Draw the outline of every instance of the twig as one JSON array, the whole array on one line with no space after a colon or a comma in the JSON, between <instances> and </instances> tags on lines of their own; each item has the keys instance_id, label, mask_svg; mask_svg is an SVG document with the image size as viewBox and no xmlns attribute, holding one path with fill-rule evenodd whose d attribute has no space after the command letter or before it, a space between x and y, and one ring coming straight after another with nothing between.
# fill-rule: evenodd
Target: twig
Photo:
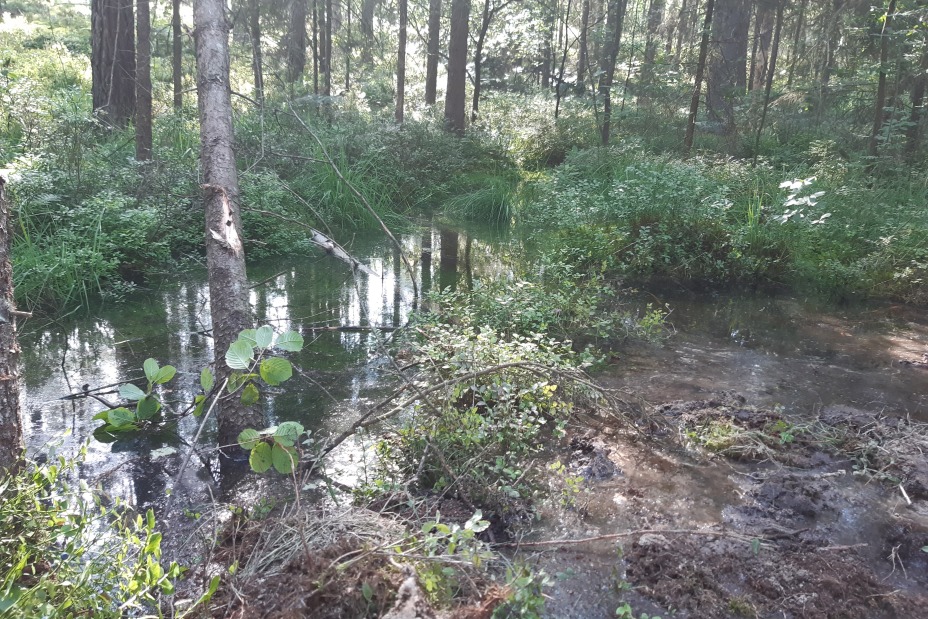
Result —
<instances>
[{"instance_id":1,"label":"twig","mask_svg":"<svg viewBox=\"0 0 928 619\"><path fill-rule=\"evenodd\" d=\"M533 542L510 542L499 544L499 546L520 548L574 545L599 541L605 541L646 534L687 535L718 537L727 537L741 541L752 542L756 539L767 542L766 538L754 538L736 533L717 531L686 529L640 529L625 532L595 536L584 538L552 540Z\"/></svg>"},{"instance_id":2,"label":"twig","mask_svg":"<svg viewBox=\"0 0 928 619\"><path fill-rule=\"evenodd\" d=\"M857 543L857 544L834 546L830 546L817 548L815 552L840 551L849 550L858 548L867 547L870 545L867 543Z\"/></svg>"}]
</instances>

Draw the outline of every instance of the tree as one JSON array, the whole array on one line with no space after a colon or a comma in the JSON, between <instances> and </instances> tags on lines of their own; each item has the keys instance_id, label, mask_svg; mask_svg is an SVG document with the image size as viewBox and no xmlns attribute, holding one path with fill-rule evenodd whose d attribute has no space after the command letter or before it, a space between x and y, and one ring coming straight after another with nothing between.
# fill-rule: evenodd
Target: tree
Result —
<instances>
[{"instance_id":1,"label":"tree","mask_svg":"<svg viewBox=\"0 0 928 619\"><path fill-rule=\"evenodd\" d=\"M588 69L589 47L588 41L589 35L590 9L590 0L583 0L581 12L581 19L579 37L579 49L577 67L576 71L577 75L577 82L576 89L579 94L584 91L585 76Z\"/></svg>"},{"instance_id":2,"label":"tree","mask_svg":"<svg viewBox=\"0 0 928 619\"><path fill-rule=\"evenodd\" d=\"M92 103L94 111L103 115L104 121L113 126L124 127L132 118L135 112L135 90L136 68L135 45L135 24L132 0L91 0L91 48Z\"/></svg>"},{"instance_id":3,"label":"tree","mask_svg":"<svg viewBox=\"0 0 928 619\"><path fill-rule=\"evenodd\" d=\"M152 156L152 95L151 72L151 52L149 0L137 0L136 6L137 30L137 68L135 125L136 135L136 159L140 161L149 161Z\"/></svg>"},{"instance_id":4,"label":"tree","mask_svg":"<svg viewBox=\"0 0 928 619\"><path fill-rule=\"evenodd\" d=\"M287 41L287 73L288 79L291 83L300 81L305 70L307 39L306 29L307 17L307 0L291 0Z\"/></svg>"},{"instance_id":5,"label":"tree","mask_svg":"<svg viewBox=\"0 0 928 619\"><path fill-rule=\"evenodd\" d=\"M180 0L172 0L172 70L173 92L173 105L176 111L181 110L183 103L183 81L182 58L183 54L180 9Z\"/></svg>"},{"instance_id":6,"label":"tree","mask_svg":"<svg viewBox=\"0 0 928 619\"><path fill-rule=\"evenodd\" d=\"M493 5L491 0L484 0L484 4L481 17L481 24L476 43L474 55L474 70L473 75L474 89L472 101L472 108L471 119L474 123L477 118L479 107L479 101L482 87L481 80L481 76L483 57L483 50L489 28L492 21L503 9L515 0L504 0L499 4Z\"/></svg>"},{"instance_id":7,"label":"tree","mask_svg":"<svg viewBox=\"0 0 928 619\"><path fill-rule=\"evenodd\" d=\"M405 79L406 55L407 31L407 0L399 0L399 26L398 41L397 74L396 99L395 119L397 123L402 123L404 119Z\"/></svg>"},{"instance_id":8,"label":"tree","mask_svg":"<svg viewBox=\"0 0 928 619\"><path fill-rule=\"evenodd\" d=\"M601 61L600 78L598 89L603 99L603 121L601 127L601 142L604 146L609 144L611 129L611 90L613 82L617 57L620 45L627 0L610 0L608 8L607 21L607 41Z\"/></svg>"},{"instance_id":9,"label":"tree","mask_svg":"<svg viewBox=\"0 0 928 619\"><path fill-rule=\"evenodd\" d=\"M705 15L694 82L694 86L683 144L684 156L688 157L692 148L701 92L701 88L707 62L709 44L713 18L715 0L707 0Z\"/></svg>"},{"instance_id":10,"label":"tree","mask_svg":"<svg viewBox=\"0 0 928 619\"><path fill-rule=\"evenodd\" d=\"M764 101L761 118L758 125L755 142L755 149L753 161L753 165L756 165L759 151L760 138L764 127L771 94L773 81L775 74L781 34L783 22L783 17L786 0L777 0L775 23L773 36L772 49L770 53L769 68L766 73L765 80Z\"/></svg>"},{"instance_id":11,"label":"tree","mask_svg":"<svg viewBox=\"0 0 928 619\"><path fill-rule=\"evenodd\" d=\"M255 98L259 103L263 103L264 99L264 85L260 17L260 7L259 0L248 0L248 30L252 53L252 64L254 83Z\"/></svg>"},{"instance_id":12,"label":"tree","mask_svg":"<svg viewBox=\"0 0 928 619\"><path fill-rule=\"evenodd\" d=\"M712 25L712 34L715 45L710 56L707 69L708 77L707 105L710 119L719 125L719 131L724 135L728 135L733 143L736 130L734 115L734 99L746 90L747 49L750 20L750 0L717 0Z\"/></svg>"},{"instance_id":13,"label":"tree","mask_svg":"<svg viewBox=\"0 0 928 619\"><path fill-rule=\"evenodd\" d=\"M665 4L664 0L651 0L649 5L647 23L647 33L644 56L644 60L641 67L640 92L638 99L640 104L645 107L650 105L651 98L650 93L654 78L654 67L658 48L657 35L662 23Z\"/></svg>"},{"instance_id":14,"label":"tree","mask_svg":"<svg viewBox=\"0 0 928 619\"><path fill-rule=\"evenodd\" d=\"M463 134L465 127L467 50L470 9L470 0L452 0L451 15L448 71L444 117L448 129L458 134Z\"/></svg>"},{"instance_id":15,"label":"tree","mask_svg":"<svg viewBox=\"0 0 928 619\"><path fill-rule=\"evenodd\" d=\"M19 402L19 380L18 365L20 349L16 337L16 315L14 303L11 255L12 242L10 205L5 196L5 179L0 176L0 299L2 303L0 310L0 472L14 470L23 450L23 438Z\"/></svg>"},{"instance_id":16,"label":"tree","mask_svg":"<svg viewBox=\"0 0 928 619\"><path fill-rule=\"evenodd\" d=\"M425 93L425 103L431 105L436 104L438 63L439 58L440 44L441 0L429 0L429 12Z\"/></svg>"},{"instance_id":17,"label":"tree","mask_svg":"<svg viewBox=\"0 0 928 619\"><path fill-rule=\"evenodd\" d=\"M874 110L874 119L870 137L868 150L870 157L878 156L879 136L885 114L888 53L890 37L893 31L893 18L896 8L896 0L890 0L887 10L883 17L883 26L880 33L880 53L878 82Z\"/></svg>"},{"instance_id":18,"label":"tree","mask_svg":"<svg viewBox=\"0 0 928 619\"><path fill-rule=\"evenodd\" d=\"M202 172L206 230L207 263L213 336L217 375L220 382L229 376L229 368L220 360L242 330L252 325L246 276L244 248L242 244L239 189L233 143L228 37L230 25L226 20L224 0L196 0L194 8L198 100L201 146L200 156ZM240 431L246 427L261 427L263 420L260 410L243 406L238 397L226 395L220 403L218 420L220 445L234 444Z\"/></svg>"}]
</instances>

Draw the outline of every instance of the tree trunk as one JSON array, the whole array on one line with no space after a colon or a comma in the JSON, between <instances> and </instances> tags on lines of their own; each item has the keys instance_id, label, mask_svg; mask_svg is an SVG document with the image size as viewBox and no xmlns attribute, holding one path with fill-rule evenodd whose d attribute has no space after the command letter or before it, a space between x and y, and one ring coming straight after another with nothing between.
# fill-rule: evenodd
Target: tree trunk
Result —
<instances>
[{"instance_id":1,"label":"tree trunk","mask_svg":"<svg viewBox=\"0 0 928 619\"><path fill-rule=\"evenodd\" d=\"M589 43L588 45L590 14L591 4L590 0L583 0L581 12L581 20L579 38L579 49L577 67L577 80L576 91L581 94L585 88L585 76L589 61Z\"/></svg>"},{"instance_id":2,"label":"tree trunk","mask_svg":"<svg viewBox=\"0 0 928 619\"><path fill-rule=\"evenodd\" d=\"M452 0L451 15L448 72L445 107L445 120L447 128L451 131L459 135L463 134L465 127L467 50L470 9L470 0Z\"/></svg>"},{"instance_id":3,"label":"tree trunk","mask_svg":"<svg viewBox=\"0 0 928 619\"><path fill-rule=\"evenodd\" d=\"M289 20L289 28L287 40L287 70L288 80L292 83L302 80L303 73L305 69L306 61L307 36L306 32L307 16L307 0L291 0Z\"/></svg>"},{"instance_id":4,"label":"tree trunk","mask_svg":"<svg viewBox=\"0 0 928 619\"><path fill-rule=\"evenodd\" d=\"M12 233L10 204L6 199L4 188L6 180L0 176L0 303L0 384L0 470L15 471L24 449L19 400L19 359L20 349L16 336L16 320L11 259Z\"/></svg>"},{"instance_id":5,"label":"tree trunk","mask_svg":"<svg viewBox=\"0 0 928 619\"><path fill-rule=\"evenodd\" d=\"M324 83L324 96L332 96L332 66L333 68L332 55L333 48L332 39L333 27L332 23L333 19L333 4L332 0L325 0L324 37L324 51L323 55L325 60Z\"/></svg>"},{"instance_id":6,"label":"tree trunk","mask_svg":"<svg viewBox=\"0 0 928 619\"><path fill-rule=\"evenodd\" d=\"M435 105L437 96L437 80L440 45L441 0L429 0L429 12L425 94L425 102L429 105Z\"/></svg>"},{"instance_id":7,"label":"tree trunk","mask_svg":"<svg viewBox=\"0 0 928 619\"><path fill-rule=\"evenodd\" d=\"M673 60L673 64L677 65L681 63L683 59L682 50L685 36L688 30L689 19L688 6L688 0L682 0L678 21L677 41Z\"/></svg>"},{"instance_id":8,"label":"tree trunk","mask_svg":"<svg viewBox=\"0 0 928 619\"><path fill-rule=\"evenodd\" d=\"M880 58L878 84L874 112L874 121L870 137L868 153L872 157L877 157L879 148L879 134L882 126L885 113L887 68L889 44L889 39L893 31L893 18L896 6L896 0L890 0L883 24L880 36Z\"/></svg>"},{"instance_id":9,"label":"tree trunk","mask_svg":"<svg viewBox=\"0 0 928 619\"><path fill-rule=\"evenodd\" d=\"M705 16L694 82L694 86L684 140L684 156L688 157L691 151L694 139L696 120L698 112L702 82L706 67L713 16L715 0L707 0Z\"/></svg>"},{"instance_id":10,"label":"tree trunk","mask_svg":"<svg viewBox=\"0 0 928 619\"><path fill-rule=\"evenodd\" d=\"M473 74L474 88L472 103L471 120L473 123L477 120L481 90L482 55L486 36L492 16L490 9L491 0L484 0L484 4L481 19L481 26L478 34L474 56L474 70Z\"/></svg>"},{"instance_id":11,"label":"tree trunk","mask_svg":"<svg viewBox=\"0 0 928 619\"><path fill-rule=\"evenodd\" d=\"M132 119L135 112L135 81L136 77L135 32L132 0L91 0L91 18L92 38L91 42L92 102L94 111L104 115L104 121L112 126L123 127Z\"/></svg>"},{"instance_id":12,"label":"tree trunk","mask_svg":"<svg viewBox=\"0 0 928 619\"><path fill-rule=\"evenodd\" d=\"M769 62L771 38L773 32L774 14L776 8L771 0L759 0L756 7L755 26L755 32L750 70L749 90L764 88L767 70Z\"/></svg>"},{"instance_id":13,"label":"tree trunk","mask_svg":"<svg viewBox=\"0 0 928 619\"><path fill-rule=\"evenodd\" d=\"M567 56L570 48L569 29L569 24L572 5L572 0L567 0L564 21L565 34L561 39L562 52L556 79L556 102L554 114L555 121L559 118L559 112L561 99L564 94L564 78Z\"/></svg>"},{"instance_id":14,"label":"tree trunk","mask_svg":"<svg viewBox=\"0 0 928 619\"><path fill-rule=\"evenodd\" d=\"M833 0L831 16L827 14L823 15L823 21L825 25L825 49L820 81L819 106L819 112L823 111L831 76L833 70L836 51L840 38L841 25L839 15L844 6L846 0Z\"/></svg>"},{"instance_id":15,"label":"tree trunk","mask_svg":"<svg viewBox=\"0 0 928 619\"><path fill-rule=\"evenodd\" d=\"M407 27L407 0L399 0L399 24L398 43L396 101L395 117L396 123L403 123L404 117L405 81L406 59Z\"/></svg>"},{"instance_id":16,"label":"tree trunk","mask_svg":"<svg viewBox=\"0 0 928 619\"><path fill-rule=\"evenodd\" d=\"M152 94L151 71L151 49L149 0L136 0L137 20L137 68L135 129L136 139L136 159L140 161L149 161L152 157Z\"/></svg>"},{"instance_id":17,"label":"tree trunk","mask_svg":"<svg viewBox=\"0 0 928 619\"><path fill-rule=\"evenodd\" d=\"M183 104L183 73L182 60L183 56L182 37L180 10L180 0L172 0L172 67L173 89L173 106L176 111L181 111Z\"/></svg>"},{"instance_id":18,"label":"tree trunk","mask_svg":"<svg viewBox=\"0 0 928 619\"><path fill-rule=\"evenodd\" d=\"M609 144L611 129L611 90L614 77L616 61L621 41L622 32L627 0L611 0L608 5L606 43L601 61L601 72L598 89L603 101L603 120L601 128L601 143L605 146Z\"/></svg>"},{"instance_id":19,"label":"tree trunk","mask_svg":"<svg viewBox=\"0 0 928 619\"><path fill-rule=\"evenodd\" d=\"M922 55L918 76L915 81L911 95L912 108L906 133L906 143L905 152L910 159L914 159L919 151L921 125L925 117L925 102L926 86L928 86L928 45L927 43Z\"/></svg>"},{"instance_id":20,"label":"tree trunk","mask_svg":"<svg viewBox=\"0 0 928 619\"><path fill-rule=\"evenodd\" d=\"M346 6L345 13L346 19L345 42L345 90L346 92L350 91L351 85L351 56L352 50L351 27L351 0L346 0Z\"/></svg>"},{"instance_id":21,"label":"tree trunk","mask_svg":"<svg viewBox=\"0 0 928 619\"><path fill-rule=\"evenodd\" d=\"M775 75L776 65L782 28L785 5L786 0L779 0L779 4L776 8L775 26L773 35L772 48L770 52L769 69L766 73L766 79L764 95L764 102L760 121L757 130L754 149L753 166L756 166L759 153L760 140L764 126L772 89L772 85Z\"/></svg>"},{"instance_id":22,"label":"tree trunk","mask_svg":"<svg viewBox=\"0 0 928 619\"><path fill-rule=\"evenodd\" d=\"M720 132L730 137L733 145L736 129L734 115L734 99L746 90L747 51L748 35L750 24L750 0L717 0L712 33L715 44L715 51L710 57L707 69L708 81L708 93L707 101L710 118L720 125Z\"/></svg>"},{"instance_id":23,"label":"tree trunk","mask_svg":"<svg viewBox=\"0 0 928 619\"><path fill-rule=\"evenodd\" d=\"M369 64L373 62L374 30L374 17L379 0L362 0L360 20L360 29L363 39L363 46L362 55L364 62Z\"/></svg>"},{"instance_id":24,"label":"tree trunk","mask_svg":"<svg viewBox=\"0 0 928 619\"><path fill-rule=\"evenodd\" d=\"M319 92L320 53L320 45L317 0L313 0L312 15L312 42L311 40L313 55L313 93L318 96Z\"/></svg>"},{"instance_id":25,"label":"tree trunk","mask_svg":"<svg viewBox=\"0 0 928 619\"><path fill-rule=\"evenodd\" d=\"M233 150L233 136L229 62L228 35L230 26L225 17L224 0L196 0L194 10L198 99L201 145L200 157L205 211L207 263L216 372L220 382L229 376L230 370L224 362L224 355L241 330L253 324L248 298L244 250L241 238L240 201L235 156ZM223 397L218 410L219 445L233 445L240 431L246 427L263 427L263 416L258 408L242 406L237 395Z\"/></svg>"},{"instance_id":26,"label":"tree trunk","mask_svg":"<svg viewBox=\"0 0 928 619\"><path fill-rule=\"evenodd\" d=\"M787 89L792 89L796 65L799 58L802 57L804 50L800 49L803 41L802 36L805 23L805 14L808 0L802 0L799 11L795 33L792 46L789 71L788 70Z\"/></svg>"},{"instance_id":27,"label":"tree trunk","mask_svg":"<svg viewBox=\"0 0 928 619\"><path fill-rule=\"evenodd\" d=\"M644 56L644 61L641 68L640 86L638 99L640 106L649 107L651 103L650 92L653 86L654 74L654 68L658 44L658 31L662 23L665 5L664 0L651 0L648 12L647 33Z\"/></svg>"},{"instance_id":28,"label":"tree trunk","mask_svg":"<svg viewBox=\"0 0 928 619\"><path fill-rule=\"evenodd\" d=\"M252 51L252 64L254 80L254 85L255 97L258 102L263 104L264 98L264 90L263 67L261 40L260 15L260 7L259 0L249 0L249 35Z\"/></svg>"}]
</instances>

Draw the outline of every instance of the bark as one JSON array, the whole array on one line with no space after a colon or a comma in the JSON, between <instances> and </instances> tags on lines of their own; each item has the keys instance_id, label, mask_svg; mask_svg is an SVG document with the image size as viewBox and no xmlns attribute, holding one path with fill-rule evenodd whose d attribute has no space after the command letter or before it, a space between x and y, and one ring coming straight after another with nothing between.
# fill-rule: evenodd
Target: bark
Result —
<instances>
[{"instance_id":1,"label":"bark","mask_svg":"<svg viewBox=\"0 0 928 619\"><path fill-rule=\"evenodd\" d=\"M182 60L183 54L180 9L180 0L172 0L172 70L173 92L173 105L175 110L180 111L183 105L183 73Z\"/></svg>"},{"instance_id":2,"label":"bark","mask_svg":"<svg viewBox=\"0 0 928 619\"><path fill-rule=\"evenodd\" d=\"M769 62L771 39L774 27L774 15L776 11L775 3L768 0L760 0L757 4L756 8L754 41L750 66L750 74L749 89L754 90L764 87L767 70Z\"/></svg>"},{"instance_id":3,"label":"bark","mask_svg":"<svg viewBox=\"0 0 928 619\"><path fill-rule=\"evenodd\" d=\"M825 25L825 46L824 61L822 66L820 84L820 111L824 106L824 100L827 95L830 80L834 67L836 52L840 38L841 25L839 16L845 4L846 0L833 0L832 9L831 13L823 15L823 21Z\"/></svg>"},{"instance_id":4,"label":"bark","mask_svg":"<svg viewBox=\"0 0 928 619\"><path fill-rule=\"evenodd\" d=\"M589 60L589 45L588 41L589 35L589 27L591 4L590 0L583 0L581 12L581 18L579 38L579 47L577 69L577 84L576 89L578 93L582 92L585 88L585 76Z\"/></svg>"},{"instance_id":5,"label":"bark","mask_svg":"<svg viewBox=\"0 0 928 619\"><path fill-rule=\"evenodd\" d=\"M399 0L399 24L398 43L396 100L395 119L397 123L402 123L404 119L405 81L406 55L407 31L407 0Z\"/></svg>"},{"instance_id":6,"label":"bark","mask_svg":"<svg viewBox=\"0 0 928 619\"><path fill-rule=\"evenodd\" d=\"M681 6L678 19L676 49L673 60L673 64L676 65L682 61L683 57L682 50L683 48L684 38L688 30L689 19L688 4L688 0L682 0Z\"/></svg>"},{"instance_id":7,"label":"bark","mask_svg":"<svg viewBox=\"0 0 928 619\"><path fill-rule=\"evenodd\" d=\"M567 0L564 22L565 34L561 40L562 48L562 52L556 79L556 102L554 114L554 118L558 120L561 99L564 92L564 77L567 57L570 46L567 29L569 24L572 5L572 0Z\"/></svg>"},{"instance_id":8,"label":"bark","mask_svg":"<svg viewBox=\"0 0 928 619\"><path fill-rule=\"evenodd\" d=\"M712 36L715 48L710 56L707 72L708 82L707 102L710 119L719 124L721 133L733 137L736 131L734 115L734 99L746 90L747 47L750 22L750 0L717 0L712 27Z\"/></svg>"},{"instance_id":9,"label":"bark","mask_svg":"<svg viewBox=\"0 0 928 619\"><path fill-rule=\"evenodd\" d=\"M429 12L425 94L425 103L433 106L436 102L437 90L437 80L440 43L441 0L429 0Z\"/></svg>"},{"instance_id":10,"label":"bark","mask_svg":"<svg viewBox=\"0 0 928 619\"><path fill-rule=\"evenodd\" d=\"M896 0L890 0L880 36L880 58L878 84L874 110L874 119L869 142L869 156L874 157L878 156L879 144L879 134L881 130L885 113L888 52L889 48L889 40L893 30L893 18L896 7Z\"/></svg>"},{"instance_id":11,"label":"bark","mask_svg":"<svg viewBox=\"0 0 928 619\"><path fill-rule=\"evenodd\" d=\"M324 95L331 96L332 92L332 53L333 47L332 42L333 24L333 4L332 0L325 0L325 14L323 27L324 35L323 39L324 43L324 50L323 55L325 60L324 81Z\"/></svg>"},{"instance_id":12,"label":"bark","mask_svg":"<svg viewBox=\"0 0 928 619\"><path fill-rule=\"evenodd\" d=\"M374 17L379 0L362 0L360 19L360 29L363 40L362 51L362 57L365 63L369 64L373 62L374 31Z\"/></svg>"},{"instance_id":13,"label":"bark","mask_svg":"<svg viewBox=\"0 0 928 619\"><path fill-rule=\"evenodd\" d=\"M922 54L919 72L914 84L911 96L912 109L909 119L909 126L906 132L906 145L905 150L908 157L913 158L918 154L921 134L921 125L925 117L925 102L926 86L928 86L928 44Z\"/></svg>"},{"instance_id":14,"label":"bark","mask_svg":"<svg viewBox=\"0 0 928 619\"><path fill-rule=\"evenodd\" d=\"M803 56L804 50L800 46L804 48L802 35L805 23L805 15L808 0L802 0L800 5L794 37L792 46L790 64L787 81L787 89L792 89L795 71L798 59Z\"/></svg>"},{"instance_id":15,"label":"bark","mask_svg":"<svg viewBox=\"0 0 928 619\"><path fill-rule=\"evenodd\" d=\"M464 133L465 127L467 50L470 8L470 0L452 0L451 11L451 31L449 51L448 73L444 116L447 128L451 131L460 135Z\"/></svg>"},{"instance_id":16,"label":"bark","mask_svg":"<svg viewBox=\"0 0 928 619\"><path fill-rule=\"evenodd\" d=\"M20 349L16 336L16 322L11 257L12 235L10 203L6 200L4 188L5 180L0 176L0 305L0 367L0 473L4 470L12 471L16 469L24 448L19 401L19 359Z\"/></svg>"},{"instance_id":17,"label":"bark","mask_svg":"<svg viewBox=\"0 0 928 619\"><path fill-rule=\"evenodd\" d=\"M217 374L221 383L231 372L223 360L225 353L240 331L252 325L245 268L245 259L241 236L240 200L233 142L228 37L230 25L225 17L223 0L196 0L194 7L198 100L200 123L201 151L200 155L206 228L207 265L210 293L210 306ZM232 445L244 427L263 427L263 416L258 408L242 406L237 395L223 397L218 409L219 445Z\"/></svg>"},{"instance_id":18,"label":"bark","mask_svg":"<svg viewBox=\"0 0 928 619\"><path fill-rule=\"evenodd\" d=\"M92 104L95 112L103 115L104 121L113 126L125 126L132 119L135 112L135 82L136 76L135 31L132 0L91 0L91 20L92 38L91 42Z\"/></svg>"},{"instance_id":19,"label":"bark","mask_svg":"<svg viewBox=\"0 0 928 619\"><path fill-rule=\"evenodd\" d=\"M306 63L307 33L306 35L307 13L307 0L291 0L289 19L289 28L287 40L287 71L288 79L291 83L301 81Z\"/></svg>"},{"instance_id":20,"label":"bark","mask_svg":"<svg viewBox=\"0 0 928 619\"><path fill-rule=\"evenodd\" d=\"M254 83L255 98L262 104L264 100L264 90L263 67L261 40L260 13L260 7L259 0L249 0L248 4L249 36L251 44L252 54L252 64Z\"/></svg>"},{"instance_id":21,"label":"bark","mask_svg":"<svg viewBox=\"0 0 928 619\"><path fill-rule=\"evenodd\" d=\"M642 106L649 107L651 102L650 93L654 79L654 69L658 44L658 31L662 23L665 5L664 0L651 0L648 11L647 30L644 57L644 61L641 68L640 87L638 101Z\"/></svg>"},{"instance_id":22,"label":"bark","mask_svg":"<svg viewBox=\"0 0 928 619\"><path fill-rule=\"evenodd\" d=\"M609 144L611 129L611 90L613 82L617 57L621 41L623 23L627 4L626 0L611 0L608 5L606 43L601 61L600 79L598 89L603 101L603 121L601 127L601 142L604 146Z\"/></svg>"},{"instance_id":23,"label":"bark","mask_svg":"<svg viewBox=\"0 0 928 619\"><path fill-rule=\"evenodd\" d=\"M694 87L683 145L685 157L688 157L691 151L694 139L696 120L698 112L703 77L706 69L715 0L707 0L705 16L694 82Z\"/></svg>"},{"instance_id":24,"label":"bark","mask_svg":"<svg viewBox=\"0 0 928 619\"><path fill-rule=\"evenodd\" d=\"M312 15L312 40L311 42L313 54L313 93L319 95L320 50L317 0L313 0Z\"/></svg>"},{"instance_id":25,"label":"bark","mask_svg":"<svg viewBox=\"0 0 928 619\"><path fill-rule=\"evenodd\" d=\"M151 43L150 32L151 26L149 6L149 0L137 0L136 4L137 18L137 68L135 129L136 139L136 159L140 161L149 161L152 157L152 94L151 71Z\"/></svg>"},{"instance_id":26,"label":"bark","mask_svg":"<svg viewBox=\"0 0 928 619\"><path fill-rule=\"evenodd\" d=\"M767 71L764 95L764 103L760 121L758 127L756 136L753 163L756 166L758 155L760 140L764 126L772 89L773 78L774 80L783 21L783 16L785 5L785 0L781 0L776 9L775 25L773 35L772 48L770 52L769 71Z\"/></svg>"},{"instance_id":27,"label":"bark","mask_svg":"<svg viewBox=\"0 0 928 619\"><path fill-rule=\"evenodd\" d=\"M346 22L345 49L345 90L346 92L350 90L351 82L351 54L352 50L351 31L351 0L346 0L346 12L345 10Z\"/></svg>"}]
</instances>

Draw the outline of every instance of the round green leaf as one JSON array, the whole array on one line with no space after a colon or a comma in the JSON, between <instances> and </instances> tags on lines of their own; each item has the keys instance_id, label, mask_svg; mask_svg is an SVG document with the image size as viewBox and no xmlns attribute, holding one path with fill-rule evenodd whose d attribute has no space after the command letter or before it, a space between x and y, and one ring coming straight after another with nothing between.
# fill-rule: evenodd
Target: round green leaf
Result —
<instances>
[{"instance_id":1,"label":"round green leaf","mask_svg":"<svg viewBox=\"0 0 928 619\"><path fill-rule=\"evenodd\" d=\"M127 400L134 401L139 400L145 397L145 392L137 386L127 382L119 387L119 396Z\"/></svg>"},{"instance_id":2,"label":"round green leaf","mask_svg":"<svg viewBox=\"0 0 928 619\"><path fill-rule=\"evenodd\" d=\"M155 416L161 408L161 405L157 398L153 396L146 396L138 401L136 411L138 419L146 420Z\"/></svg>"},{"instance_id":3,"label":"round green leaf","mask_svg":"<svg viewBox=\"0 0 928 619\"><path fill-rule=\"evenodd\" d=\"M256 329L246 329L241 331L237 339L237 340L246 342L249 345L253 347L257 345L256 334Z\"/></svg>"},{"instance_id":4,"label":"round green leaf","mask_svg":"<svg viewBox=\"0 0 928 619\"><path fill-rule=\"evenodd\" d=\"M297 352L303 348L304 342L302 335L293 331L288 331L279 335L277 339L276 346L284 351Z\"/></svg>"},{"instance_id":5,"label":"round green leaf","mask_svg":"<svg viewBox=\"0 0 928 619\"><path fill-rule=\"evenodd\" d=\"M292 447L285 447L275 443L272 449L271 455L274 468L281 474L288 474L293 471L298 461L296 450Z\"/></svg>"},{"instance_id":6,"label":"round green leaf","mask_svg":"<svg viewBox=\"0 0 928 619\"><path fill-rule=\"evenodd\" d=\"M226 362L229 367L233 369L246 370L249 368L252 361L253 351L253 347L247 343L241 340L237 340L230 347L225 357Z\"/></svg>"},{"instance_id":7,"label":"round green leaf","mask_svg":"<svg viewBox=\"0 0 928 619\"><path fill-rule=\"evenodd\" d=\"M202 415L206 400L206 396L199 394L195 396L194 403L194 407L193 414L196 418Z\"/></svg>"},{"instance_id":8,"label":"round green leaf","mask_svg":"<svg viewBox=\"0 0 928 619\"><path fill-rule=\"evenodd\" d=\"M252 383L248 383L245 387L242 392L240 400L243 405L249 406L254 404L259 400L260 393L256 386Z\"/></svg>"},{"instance_id":9,"label":"round green leaf","mask_svg":"<svg viewBox=\"0 0 928 619\"><path fill-rule=\"evenodd\" d=\"M270 469L272 465L271 452L270 444L262 442L257 444L250 452L249 461L252 470L258 473L263 473Z\"/></svg>"},{"instance_id":10,"label":"round green leaf","mask_svg":"<svg viewBox=\"0 0 928 619\"><path fill-rule=\"evenodd\" d=\"M272 342L274 333L272 327L265 325L256 330L255 335L255 340L257 348L268 348Z\"/></svg>"},{"instance_id":11,"label":"round green leaf","mask_svg":"<svg viewBox=\"0 0 928 619\"><path fill-rule=\"evenodd\" d=\"M212 373L208 367L204 367L201 372L200 379L200 383L202 388L205 392L209 392L213 387L215 383L215 379Z\"/></svg>"},{"instance_id":12,"label":"round green leaf","mask_svg":"<svg viewBox=\"0 0 928 619\"><path fill-rule=\"evenodd\" d=\"M248 428L242 431L238 436L237 440L240 446L244 449L250 451L257 445L260 440L260 435L256 430Z\"/></svg>"},{"instance_id":13,"label":"round green leaf","mask_svg":"<svg viewBox=\"0 0 928 619\"><path fill-rule=\"evenodd\" d=\"M149 358L144 361L143 365L143 369L147 378L149 382L154 382L160 368L158 363L154 358Z\"/></svg>"},{"instance_id":14,"label":"round green leaf","mask_svg":"<svg viewBox=\"0 0 928 619\"><path fill-rule=\"evenodd\" d=\"M274 434L274 438L277 443L287 447L293 446L305 429L300 423L292 421L287 421L280 424L277 428Z\"/></svg>"},{"instance_id":15,"label":"round green leaf","mask_svg":"<svg viewBox=\"0 0 928 619\"><path fill-rule=\"evenodd\" d=\"M113 426L119 427L133 424L136 420L136 415L131 410L121 407L109 411L107 417L108 423Z\"/></svg>"},{"instance_id":16,"label":"round green leaf","mask_svg":"<svg viewBox=\"0 0 928 619\"><path fill-rule=\"evenodd\" d=\"M151 381L157 384L163 384L169 382L176 374L176 367L169 365L160 368L157 374L155 380Z\"/></svg>"},{"instance_id":17,"label":"round green leaf","mask_svg":"<svg viewBox=\"0 0 928 619\"><path fill-rule=\"evenodd\" d=\"M262 360L259 370L261 377L267 384L274 386L278 385L292 377L292 365L288 360L277 357L272 357Z\"/></svg>"}]
</instances>

